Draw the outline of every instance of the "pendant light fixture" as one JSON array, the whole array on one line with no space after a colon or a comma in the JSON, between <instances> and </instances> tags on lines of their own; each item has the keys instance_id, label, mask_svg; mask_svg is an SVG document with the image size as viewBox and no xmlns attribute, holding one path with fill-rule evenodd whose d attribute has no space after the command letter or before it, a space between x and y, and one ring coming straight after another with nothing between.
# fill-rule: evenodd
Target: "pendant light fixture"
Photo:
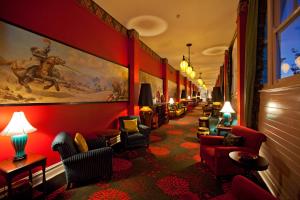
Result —
<instances>
[{"instance_id":1,"label":"pendant light fixture","mask_svg":"<svg viewBox=\"0 0 300 200\"><path fill-rule=\"evenodd\" d=\"M202 74L200 71L199 77L197 81L197 84L198 82L199 86L202 86L203 85L203 81L201 76Z\"/></svg>"},{"instance_id":2,"label":"pendant light fixture","mask_svg":"<svg viewBox=\"0 0 300 200\"><path fill-rule=\"evenodd\" d=\"M183 54L183 58L181 62L180 63L180 69L183 74L187 73L186 72L186 70L188 66L188 62L186 60L184 55Z\"/></svg>"},{"instance_id":3,"label":"pendant light fixture","mask_svg":"<svg viewBox=\"0 0 300 200\"><path fill-rule=\"evenodd\" d=\"M188 60L187 62L184 55L183 58L180 64L180 69L183 75L185 75L192 80L193 79L195 78L195 72L192 67L191 65L190 58L190 48L192 45L191 43L187 43L186 45L188 48Z\"/></svg>"}]
</instances>

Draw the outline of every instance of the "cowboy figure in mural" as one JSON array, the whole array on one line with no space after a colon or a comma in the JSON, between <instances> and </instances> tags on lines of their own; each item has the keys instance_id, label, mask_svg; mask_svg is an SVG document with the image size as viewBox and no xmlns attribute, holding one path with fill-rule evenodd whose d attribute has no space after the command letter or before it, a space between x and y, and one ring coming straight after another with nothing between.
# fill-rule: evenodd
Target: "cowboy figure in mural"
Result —
<instances>
[{"instance_id":1,"label":"cowboy figure in mural","mask_svg":"<svg viewBox=\"0 0 300 200\"><path fill-rule=\"evenodd\" d=\"M51 41L47 39L42 40L47 44L47 46L43 48L34 47L36 46L30 48L32 55L33 55L32 60L32 61L37 63L35 64L41 66L41 64L46 60L51 49L50 47L51 45Z\"/></svg>"}]
</instances>

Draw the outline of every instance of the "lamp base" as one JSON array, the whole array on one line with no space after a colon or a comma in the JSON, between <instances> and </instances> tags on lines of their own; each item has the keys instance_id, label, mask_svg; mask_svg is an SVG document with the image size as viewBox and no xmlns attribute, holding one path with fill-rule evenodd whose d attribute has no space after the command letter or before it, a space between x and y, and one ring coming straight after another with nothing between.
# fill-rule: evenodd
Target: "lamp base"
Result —
<instances>
[{"instance_id":1,"label":"lamp base","mask_svg":"<svg viewBox=\"0 0 300 200\"><path fill-rule=\"evenodd\" d=\"M223 116L224 120L224 124L223 125L228 127L231 126L231 113L224 113Z\"/></svg>"},{"instance_id":2,"label":"lamp base","mask_svg":"<svg viewBox=\"0 0 300 200\"><path fill-rule=\"evenodd\" d=\"M11 140L15 150L16 155L15 153L14 161L16 161L21 160L26 158L26 155L24 149L25 151L25 146L27 142L27 138L28 138L27 134L23 134L19 135L15 135L11 136Z\"/></svg>"},{"instance_id":3,"label":"lamp base","mask_svg":"<svg viewBox=\"0 0 300 200\"><path fill-rule=\"evenodd\" d=\"M18 156L20 157L15 156L13 159L13 162L16 162L21 160L26 159L27 155L27 154L22 155L24 156Z\"/></svg>"}]
</instances>

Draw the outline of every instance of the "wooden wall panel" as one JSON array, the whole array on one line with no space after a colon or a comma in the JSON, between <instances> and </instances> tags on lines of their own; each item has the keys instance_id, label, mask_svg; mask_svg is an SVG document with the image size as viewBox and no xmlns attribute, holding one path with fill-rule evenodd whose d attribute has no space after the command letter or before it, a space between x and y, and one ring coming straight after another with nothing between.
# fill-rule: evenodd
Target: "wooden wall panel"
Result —
<instances>
[{"instance_id":1,"label":"wooden wall panel","mask_svg":"<svg viewBox=\"0 0 300 200\"><path fill-rule=\"evenodd\" d=\"M261 98L259 120L259 130L264 133L268 137L267 141L262 146L260 153L263 156L268 160L270 164L268 170L259 173L272 192L274 194L281 199L287 199L296 200L300 199L300 85L295 85L297 86L274 89L262 90L260 96Z\"/></svg>"}]
</instances>

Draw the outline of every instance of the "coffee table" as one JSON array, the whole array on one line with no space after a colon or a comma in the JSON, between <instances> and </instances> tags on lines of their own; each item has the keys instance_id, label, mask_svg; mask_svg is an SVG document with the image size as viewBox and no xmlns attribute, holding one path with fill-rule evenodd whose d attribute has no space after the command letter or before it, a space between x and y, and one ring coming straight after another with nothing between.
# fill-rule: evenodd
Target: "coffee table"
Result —
<instances>
[{"instance_id":1,"label":"coffee table","mask_svg":"<svg viewBox=\"0 0 300 200\"><path fill-rule=\"evenodd\" d=\"M237 166L244 168L246 171L246 175L250 175L251 173L251 171L262 171L267 169L269 165L268 161L263 157L258 155L253 154L245 151L233 151L229 153L229 156Z\"/></svg>"}]
</instances>

